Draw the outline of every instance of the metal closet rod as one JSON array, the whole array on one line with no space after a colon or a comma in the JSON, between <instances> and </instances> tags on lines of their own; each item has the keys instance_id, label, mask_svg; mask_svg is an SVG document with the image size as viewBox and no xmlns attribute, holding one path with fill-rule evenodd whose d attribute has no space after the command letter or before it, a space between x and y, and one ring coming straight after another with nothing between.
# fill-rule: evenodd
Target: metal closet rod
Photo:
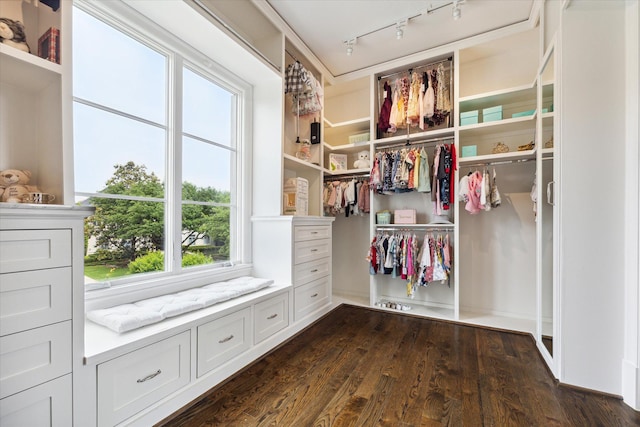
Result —
<instances>
[{"instance_id":1,"label":"metal closet rod","mask_svg":"<svg viewBox=\"0 0 640 427\"><path fill-rule=\"evenodd\" d=\"M356 178L364 179L368 179L370 175L369 173L364 173L362 174L352 174L342 175L328 176L324 176L324 181L339 181L351 179Z\"/></svg>"},{"instance_id":2,"label":"metal closet rod","mask_svg":"<svg viewBox=\"0 0 640 427\"><path fill-rule=\"evenodd\" d=\"M377 77L378 81L382 79L388 78L393 76L407 72L411 75L411 72L417 69L427 68L432 66L435 65L448 62L452 62L453 58L452 57L448 57L448 58L427 64L419 65L415 67L400 71Z\"/></svg>"},{"instance_id":3,"label":"metal closet rod","mask_svg":"<svg viewBox=\"0 0 640 427\"><path fill-rule=\"evenodd\" d=\"M384 230L405 231L415 231L418 229L425 229L425 231L439 231L452 232L454 231L453 224L449 227L432 227L427 224L412 228L408 228L404 225L400 227L391 225L387 226L376 226L376 230Z\"/></svg>"},{"instance_id":4,"label":"metal closet rod","mask_svg":"<svg viewBox=\"0 0 640 427\"><path fill-rule=\"evenodd\" d=\"M523 163L531 161L535 161L537 159L518 159L516 160L507 160L490 162L486 162L469 164L463 164L458 166L461 168L469 168L485 166L491 166L508 164L517 163Z\"/></svg>"},{"instance_id":5,"label":"metal closet rod","mask_svg":"<svg viewBox=\"0 0 640 427\"><path fill-rule=\"evenodd\" d=\"M382 151L389 148L403 147L412 146L417 146L430 144L443 141L453 141L455 137L451 136L452 137L442 137L429 139L425 140L421 140L416 142L412 142L408 140L402 143L398 143L376 147L375 150L378 151Z\"/></svg>"}]
</instances>

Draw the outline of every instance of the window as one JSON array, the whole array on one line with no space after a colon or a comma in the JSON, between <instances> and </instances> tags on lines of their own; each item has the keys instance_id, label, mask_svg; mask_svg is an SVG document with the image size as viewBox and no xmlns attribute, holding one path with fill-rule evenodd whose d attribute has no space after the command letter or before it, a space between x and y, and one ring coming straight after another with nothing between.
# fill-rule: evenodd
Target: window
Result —
<instances>
[{"instance_id":1,"label":"window","mask_svg":"<svg viewBox=\"0 0 640 427\"><path fill-rule=\"evenodd\" d=\"M195 50L141 18L114 18L104 9L82 3L74 7L73 22L74 163L76 202L96 207L96 214L86 220L85 231L87 251L85 261L85 278L92 288L137 283L160 275L169 277L190 272L220 272L242 262L243 220L242 183L247 157L242 134L245 99L250 94L247 85L224 70L219 69Z\"/></svg>"}]
</instances>

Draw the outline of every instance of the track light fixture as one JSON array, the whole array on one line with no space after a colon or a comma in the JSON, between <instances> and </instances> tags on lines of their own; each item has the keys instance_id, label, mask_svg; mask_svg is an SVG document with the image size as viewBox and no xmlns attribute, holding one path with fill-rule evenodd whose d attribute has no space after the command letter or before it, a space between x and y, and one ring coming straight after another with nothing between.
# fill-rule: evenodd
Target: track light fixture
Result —
<instances>
[{"instance_id":1,"label":"track light fixture","mask_svg":"<svg viewBox=\"0 0 640 427\"><path fill-rule=\"evenodd\" d=\"M461 5L462 1L460 0L453 0L452 16L454 20L459 20L461 17Z\"/></svg>"},{"instance_id":2,"label":"track light fixture","mask_svg":"<svg viewBox=\"0 0 640 427\"><path fill-rule=\"evenodd\" d=\"M408 23L408 19L404 19L406 20L400 21L396 24L396 38L397 40L401 40L403 38L404 34L404 29L407 25Z\"/></svg>"},{"instance_id":3,"label":"track light fixture","mask_svg":"<svg viewBox=\"0 0 640 427\"><path fill-rule=\"evenodd\" d=\"M357 38L353 38L355 39L351 39L344 42L346 45L346 52L347 56L351 56L353 53L353 46L356 44Z\"/></svg>"}]
</instances>

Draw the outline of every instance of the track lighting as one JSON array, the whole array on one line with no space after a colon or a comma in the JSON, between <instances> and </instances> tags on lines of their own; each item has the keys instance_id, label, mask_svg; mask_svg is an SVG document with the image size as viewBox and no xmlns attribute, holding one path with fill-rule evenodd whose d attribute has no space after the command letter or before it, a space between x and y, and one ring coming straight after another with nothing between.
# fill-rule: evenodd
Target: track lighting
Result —
<instances>
[{"instance_id":1,"label":"track lighting","mask_svg":"<svg viewBox=\"0 0 640 427\"><path fill-rule=\"evenodd\" d=\"M404 20L396 23L396 38L397 40L401 40L403 38L404 34L404 29L405 27L408 23L408 19Z\"/></svg>"},{"instance_id":2,"label":"track lighting","mask_svg":"<svg viewBox=\"0 0 640 427\"><path fill-rule=\"evenodd\" d=\"M461 5L462 1L458 0L453 0L452 4L453 4L452 12L452 16L454 20L459 20L461 17Z\"/></svg>"},{"instance_id":3,"label":"track lighting","mask_svg":"<svg viewBox=\"0 0 640 427\"><path fill-rule=\"evenodd\" d=\"M351 39L344 42L346 45L346 52L347 56L351 56L353 53L353 46L356 44L357 38L353 38L355 39Z\"/></svg>"}]
</instances>

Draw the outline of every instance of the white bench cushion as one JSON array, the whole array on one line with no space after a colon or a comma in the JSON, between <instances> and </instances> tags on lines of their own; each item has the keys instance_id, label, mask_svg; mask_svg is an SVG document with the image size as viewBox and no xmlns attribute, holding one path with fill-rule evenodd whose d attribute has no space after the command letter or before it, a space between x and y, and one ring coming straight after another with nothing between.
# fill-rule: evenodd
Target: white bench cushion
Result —
<instances>
[{"instance_id":1,"label":"white bench cushion","mask_svg":"<svg viewBox=\"0 0 640 427\"><path fill-rule=\"evenodd\" d=\"M131 304L126 304L103 309L92 310L87 312L87 318L116 332L121 333L154 323L159 322L166 318L175 316L202 308L262 289L273 284L273 280L256 278L247 276L207 285L198 288L194 288L172 294L147 299Z\"/></svg>"}]
</instances>

